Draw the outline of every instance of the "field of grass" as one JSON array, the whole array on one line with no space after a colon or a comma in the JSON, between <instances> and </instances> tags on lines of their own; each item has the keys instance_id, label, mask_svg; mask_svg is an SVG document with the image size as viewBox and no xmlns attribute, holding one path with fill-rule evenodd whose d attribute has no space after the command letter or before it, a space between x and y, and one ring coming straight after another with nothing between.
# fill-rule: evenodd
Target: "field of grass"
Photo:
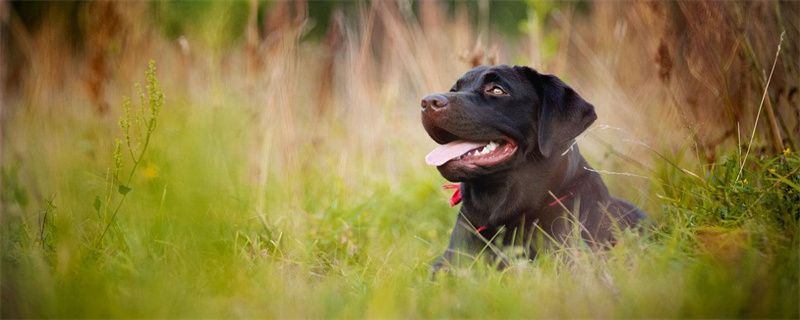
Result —
<instances>
[{"instance_id":1,"label":"field of grass","mask_svg":"<svg viewBox=\"0 0 800 320\"><path fill-rule=\"evenodd\" d=\"M300 41L293 28L267 41L257 62L243 49L224 51L192 41L191 52L163 39L148 39L148 46L131 52L120 49L112 60L116 67L106 89L110 110L98 115L84 93L79 72L60 82L48 78L57 62L32 64L22 95L2 108L1 305L2 317L69 318L196 318L247 317L294 318L741 318L800 318L800 155L791 148L773 156L757 147L765 143L757 138L751 152L746 152L752 125L743 123L740 144L721 146L716 161L710 164L698 155L687 133L669 128L663 101L656 99L639 109L625 109L648 98L629 93L600 94L613 79L597 71L596 81L577 80L577 89L598 108L600 119L579 142L589 162L602 172L612 192L641 206L649 216L642 233L624 232L615 248L597 253L576 241L500 272L479 262L432 280L428 266L444 249L458 209L449 207L438 171L424 165L423 156L434 146L419 123L418 99L425 93L444 90L467 68L448 47L472 48L474 36L458 18L436 35L424 35L417 25L377 9L358 17L358 28L348 29L340 52L326 56L323 44ZM44 35L37 43L41 60L55 59L59 48ZM507 44L508 62L528 64L534 58ZM329 57L334 64L330 96L324 98L325 62ZM381 20L386 39L370 38L372 19ZM625 105L612 103L620 95L627 96ZM615 107L633 111L614 115Z\"/></svg>"}]
</instances>

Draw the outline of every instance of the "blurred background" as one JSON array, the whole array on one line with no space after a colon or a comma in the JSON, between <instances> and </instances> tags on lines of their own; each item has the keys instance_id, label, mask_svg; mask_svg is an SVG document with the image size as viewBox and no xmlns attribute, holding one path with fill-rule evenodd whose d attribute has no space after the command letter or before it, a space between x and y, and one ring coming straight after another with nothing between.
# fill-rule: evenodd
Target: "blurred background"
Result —
<instances>
[{"instance_id":1,"label":"blurred background","mask_svg":"<svg viewBox=\"0 0 800 320\"><path fill-rule=\"evenodd\" d=\"M749 200L733 201L726 195L707 198L724 204L675 218L675 207L692 208L673 175L688 172L701 181L732 158L737 182L748 154L761 159L794 153L800 143L800 4L794 2L309 1L252 1L0 2L0 101L3 250L2 312L4 316L62 317L83 316L463 316L490 306L463 307L449 300L454 289L424 282L427 263L443 250L456 210L447 208L447 194L438 187L444 181L422 158L435 146L419 124L419 99L428 93L445 91L469 68L483 64L525 65L560 77L596 107L599 119L579 140L583 154L604 177L612 192L646 209L657 224L675 226L675 239L686 239L682 227L710 226L732 228L735 233L712 231L737 240L751 215L736 215ZM562 282L524 282L554 307L491 315L588 316L796 316L796 269L760 290L762 305L740 292L738 301L753 308L728 314L715 307L731 299L726 281L717 281L721 294L712 297L676 299L668 292L642 291L643 282L616 289L652 302L641 310L607 299L590 309L566 307L572 302L586 306L587 297L544 296L545 288L561 287ZM649 280L683 284L699 290L665 259L652 269L674 275ZM595 291L606 292L607 276L597 276ZM752 269L753 284L772 269ZM798 244L793 230L778 247ZM776 210L790 213L798 205L791 200ZM527 300L531 296L504 296L503 301ZM433 295L427 304L414 297ZM788 169L789 184L797 173Z\"/></svg>"}]
</instances>

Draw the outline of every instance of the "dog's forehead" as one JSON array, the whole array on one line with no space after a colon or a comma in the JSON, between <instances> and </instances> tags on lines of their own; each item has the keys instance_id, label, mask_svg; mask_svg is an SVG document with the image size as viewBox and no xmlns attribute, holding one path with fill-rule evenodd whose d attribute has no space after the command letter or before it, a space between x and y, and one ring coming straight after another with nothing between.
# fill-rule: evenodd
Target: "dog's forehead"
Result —
<instances>
[{"instance_id":1,"label":"dog's forehead","mask_svg":"<svg viewBox=\"0 0 800 320\"><path fill-rule=\"evenodd\" d=\"M510 67L506 65L498 65L494 66L479 66L472 69L468 71L457 81L459 84L463 84L472 83L480 80L487 74L494 74L499 77L510 80L518 80L518 76L516 72Z\"/></svg>"},{"instance_id":2,"label":"dog's forehead","mask_svg":"<svg viewBox=\"0 0 800 320\"><path fill-rule=\"evenodd\" d=\"M478 66L468 71L461 77L456 81L461 84L465 83L472 82L480 78L480 76L484 74L485 71L489 69L489 67L487 66Z\"/></svg>"}]
</instances>

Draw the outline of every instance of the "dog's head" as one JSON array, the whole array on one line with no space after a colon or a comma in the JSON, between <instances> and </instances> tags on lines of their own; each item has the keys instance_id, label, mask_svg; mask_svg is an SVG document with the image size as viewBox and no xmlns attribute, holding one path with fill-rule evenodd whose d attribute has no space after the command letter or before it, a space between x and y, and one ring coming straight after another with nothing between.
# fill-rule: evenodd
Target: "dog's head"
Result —
<instances>
[{"instance_id":1,"label":"dog's head","mask_svg":"<svg viewBox=\"0 0 800 320\"><path fill-rule=\"evenodd\" d=\"M426 156L429 165L435 165L443 176L450 181L467 181L508 171L527 161L537 161L561 154L577 136L596 120L595 108L583 99L573 90L555 76L541 74L531 68L519 66L480 66L469 71L456 82L449 92L432 94L422 99L422 124L432 139L441 145Z\"/></svg>"}]
</instances>

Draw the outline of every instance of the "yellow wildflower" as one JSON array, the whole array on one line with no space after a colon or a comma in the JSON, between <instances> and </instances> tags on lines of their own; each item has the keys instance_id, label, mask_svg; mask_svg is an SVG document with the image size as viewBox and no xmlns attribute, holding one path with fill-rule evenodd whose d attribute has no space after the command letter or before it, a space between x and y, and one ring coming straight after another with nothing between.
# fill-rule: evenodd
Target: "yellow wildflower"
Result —
<instances>
[{"instance_id":1,"label":"yellow wildflower","mask_svg":"<svg viewBox=\"0 0 800 320\"><path fill-rule=\"evenodd\" d=\"M158 167L151 163L144 167L142 171L142 175L147 178L154 178L158 176Z\"/></svg>"}]
</instances>

